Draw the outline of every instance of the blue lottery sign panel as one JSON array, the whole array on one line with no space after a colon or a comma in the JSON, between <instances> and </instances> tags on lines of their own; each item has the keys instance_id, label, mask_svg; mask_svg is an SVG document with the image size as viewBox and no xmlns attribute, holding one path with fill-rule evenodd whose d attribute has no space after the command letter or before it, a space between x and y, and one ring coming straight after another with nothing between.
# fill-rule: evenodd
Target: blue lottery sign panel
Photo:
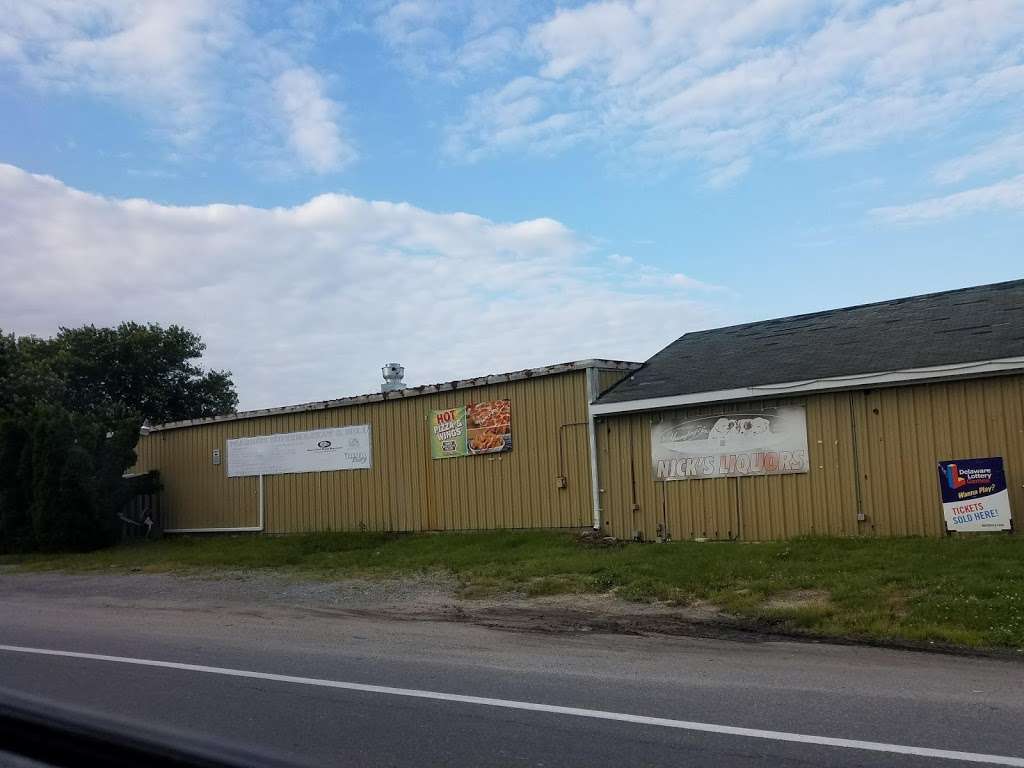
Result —
<instances>
[{"instance_id":1,"label":"blue lottery sign panel","mask_svg":"<svg viewBox=\"0 0 1024 768\"><path fill-rule=\"evenodd\" d=\"M961 459L941 462L937 465L946 527L948 531L978 532L1011 530L1012 524L1010 505L1002 457L976 459Z\"/></svg>"}]
</instances>

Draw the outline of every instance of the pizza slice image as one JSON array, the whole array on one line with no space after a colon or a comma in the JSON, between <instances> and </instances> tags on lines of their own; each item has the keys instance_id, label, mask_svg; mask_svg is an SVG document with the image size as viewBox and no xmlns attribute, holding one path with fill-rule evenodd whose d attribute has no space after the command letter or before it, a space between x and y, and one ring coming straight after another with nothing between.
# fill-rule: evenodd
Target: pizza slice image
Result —
<instances>
[{"instance_id":1,"label":"pizza slice image","mask_svg":"<svg viewBox=\"0 0 1024 768\"><path fill-rule=\"evenodd\" d=\"M509 400L498 400L468 405L467 409L468 445L470 453L491 453L511 450L511 405Z\"/></svg>"}]
</instances>

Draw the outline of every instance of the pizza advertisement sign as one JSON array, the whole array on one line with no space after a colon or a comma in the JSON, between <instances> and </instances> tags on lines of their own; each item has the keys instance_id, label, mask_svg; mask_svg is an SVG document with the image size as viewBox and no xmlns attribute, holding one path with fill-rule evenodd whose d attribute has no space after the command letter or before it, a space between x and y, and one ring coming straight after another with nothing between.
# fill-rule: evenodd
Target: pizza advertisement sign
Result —
<instances>
[{"instance_id":1,"label":"pizza advertisement sign","mask_svg":"<svg viewBox=\"0 0 1024 768\"><path fill-rule=\"evenodd\" d=\"M467 455L466 407L450 408L431 412L430 421L431 454L434 459L462 456Z\"/></svg>"},{"instance_id":2,"label":"pizza advertisement sign","mask_svg":"<svg viewBox=\"0 0 1024 768\"><path fill-rule=\"evenodd\" d=\"M466 412L469 454L486 454L510 451L512 447L511 418L511 402L506 399L467 405Z\"/></svg>"},{"instance_id":3,"label":"pizza advertisement sign","mask_svg":"<svg viewBox=\"0 0 1024 768\"><path fill-rule=\"evenodd\" d=\"M512 450L511 403L507 399L479 403L431 412L429 421L431 433L431 454L434 459L458 457L470 455L499 453Z\"/></svg>"},{"instance_id":4,"label":"pizza advertisement sign","mask_svg":"<svg viewBox=\"0 0 1024 768\"><path fill-rule=\"evenodd\" d=\"M1003 531L1012 529L1012 517L1002 457L992 457L980 459L963 459L939 462L938 467L939 485L947 531L977 532L982 531Z\"/></svg>"}]
</instances>

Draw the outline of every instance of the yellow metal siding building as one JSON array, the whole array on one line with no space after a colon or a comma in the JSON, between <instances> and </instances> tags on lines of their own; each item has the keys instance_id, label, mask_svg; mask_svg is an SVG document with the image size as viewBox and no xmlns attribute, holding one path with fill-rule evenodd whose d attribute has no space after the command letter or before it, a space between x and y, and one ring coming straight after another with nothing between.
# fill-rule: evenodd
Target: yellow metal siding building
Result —
<instances>
[{"instance_id":1,"label":"yellow metal siding building","mask_svg":"<svg viewBox=\"0 0 1024 768\"><path fill-rule=\"evenodd\" d=\"M603 530L616 536L762 540L807 535L943 536L948 523L955 531L1010 530L1013 511L1024 513L1024 279L683 334L606 392L590 407L597 424ZM982 480L949 475L941 487L939 472L960 472L948 464L963 463Z\"/></svg>"},{"instance_id":2,"label":"yellow metal siding building","mask_svg":"<svg viewBox=\"0 0 1024 768\"><path fill-rule=\"evenodd\" d=\"M810 469L807 473L656 482L651 465L651 412L601 416L597 426L604 532L620 538L655 537L757 540L782 539L802 535L940 536L945 533L936 469L938 462L959 457L1003 456L1012 509L1024 512L1024 374L892 387L813 394L792 398L707 404L677 412L683 418L715 414L748 413L781 405L805 406Z\"/></svg>"},{"instance_id":3,"label":"yellow metal siding building","mask_svg":"<svg viewBox=\"0 0 1024 768\"><path fill-rule=\"evenodd\" d=\"M952 528L1003 531L1011 526L1010 510L1024 511L1024 292L1021 280L685 334L642 365L592 360L419 388L155 427L139 442L137 471L159 470L164 487L160 510L165 531L262 530L271 533L356 530L398 531L594 527L619 538L766 540L802 536L939 536L947 532L939 483L939 462L988 462L995 478L1001 458L1008 492L998 491L998 509L981 506L974 528L952 518L968 493L947 480L959 497L949 501ZM234 477L213 456L230 457L229 440L368 424L369 468L297 473ZM512 450L478 455L434 459L430 425L434 412L508 400L511 406ZM467 409L461 417L468 435L472 419ZM494 436L478 421L475 434Z\"/></svg>"},{"instance_id":4,"label":"yellow metal siding building","mask_svg":"<svg viewBox=\"0 0 1024 768\"><path fill-rule=\"evenodd\" d=\"M590 526L592 519L591 485L587 425L590 388L605 388L638 365L600 359L388 393L155 427L139 440L136 471L158 470L164 487L159 504L163 527L170 530L257 528L259 519L260 478L227 476L227 462L213 463L214 450L226 459L228 439L370 424L371 469L264 475L262 482L264 530L269 533L370 530L375 531L453 530ZM428 424L431 411L502 399L511 401L513 447L509 452L432 460Z\"/></svg>"}]
</instances>

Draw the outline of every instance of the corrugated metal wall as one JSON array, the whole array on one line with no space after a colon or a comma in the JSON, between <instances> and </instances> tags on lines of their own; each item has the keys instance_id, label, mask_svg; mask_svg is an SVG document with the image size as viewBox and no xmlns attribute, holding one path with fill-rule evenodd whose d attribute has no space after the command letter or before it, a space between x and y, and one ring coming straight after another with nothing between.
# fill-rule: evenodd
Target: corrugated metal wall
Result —
<instances>
[{"instance_id":1,"label":"corrugated metal wall","mask_svg":"<svg viewBox=\"0 0 1024 768\"><path fill-rule=\"evenodd\" d=\"M806 405L810 470L809 474L655 482L651 462L650 413L606 417L597 425L604 517L608 534L630 538L636 531L651 539L666 530L674 538L697 538L763 540L805 535L943 535L944 529L937 480L937 461L957 458L1004 456L1012 508L1024 516L1024 375L819 395L773 401L730 403L685 410L687 417L754 410L786 404ZM857 521L858 505L866 520Z\"/></svg>"},{"instance_id":2,"label":"corrugated metal wall","mask_svg":"<svg viewBox=\"0 0 1024 768\"><path fill-rule=\"evenodd\" d=\"M226 439L367 423L372 427L372 469L265 476L266 530L271 533L352 530L454 530L461 529L587 526L591 519L586 419L587 409L585 370L580 370L511 382L324 410L265 416L154 432L139 441L137 471L159 469L163 483L162 508L166 528L240 527L257 524L257 478L227 478L226 462L213 466L210 453L218 447L226 458ZM430 411L464 404L506 398L512 401L513 450L500 454L431 460L427 420ZM566 488L557 488L557 476L566 476Z\"/></svg>"},{"instance_id":3,"label":"corrugated metal wall","mask_svg":"<svg viewBox=\"0 0 1024 768\"><path fill-rule=\"evenodd\" d=\"M226 464L212 465L210 454L231 438L366 423L372 424L373 469L265 477L266 531L273 533L331 530L435 530L587 526L590 520L585 372L575 371L532 379L341 408L261 417L156 432L139 440L137 471L159 469L165 487L160 504L167 528L254 526L257 519L257 478L226 478ZM606 531L618 537L631 537L637 530L650 539L667 530L674 538L778 539L801 535L940 535L944 532L934 466L942 459L1003 455L1013 509L1024 515L1024 375L986 379L817 395L773 401L742 402L689 409L686 416L747 411L797 402L806 406L811 470L802 475L654 482L650 455L650 413L608 417L598 424L598 454ZM430 460L426 419L430 410L501 398L512 400L514 449L506 454ZM600 371L599 386L604 389L623 375L623 371ZM557 476L566 476L567 488L557 488Z\"/></svg>"},{"instance_id":4,"label":"corrugated metal wall","mask_svg":"<svg viewBox=\"0 0 1024 768\"><path fill-rule=\"evenodd\" d=\"M602 393L627 376L631 375L632 372L627 370L598 370L597 377L598 393Z\"/></svg>"},{"instance_id":5,"label":"corrugated metal wall","mask_svg":"<svg viewBox=\"0 0 1024 768\"><path fill-rule=\"evenodd\" d=\"M936 472L936 462L958 458L1003 456L1012 510L1019 521L1024 515L1024 376L1008 376L923 386L883 389L857 393L853 399L861 459L863 503L870 527L880 535L944 534Z\"/></svg>"}]
</instances>

